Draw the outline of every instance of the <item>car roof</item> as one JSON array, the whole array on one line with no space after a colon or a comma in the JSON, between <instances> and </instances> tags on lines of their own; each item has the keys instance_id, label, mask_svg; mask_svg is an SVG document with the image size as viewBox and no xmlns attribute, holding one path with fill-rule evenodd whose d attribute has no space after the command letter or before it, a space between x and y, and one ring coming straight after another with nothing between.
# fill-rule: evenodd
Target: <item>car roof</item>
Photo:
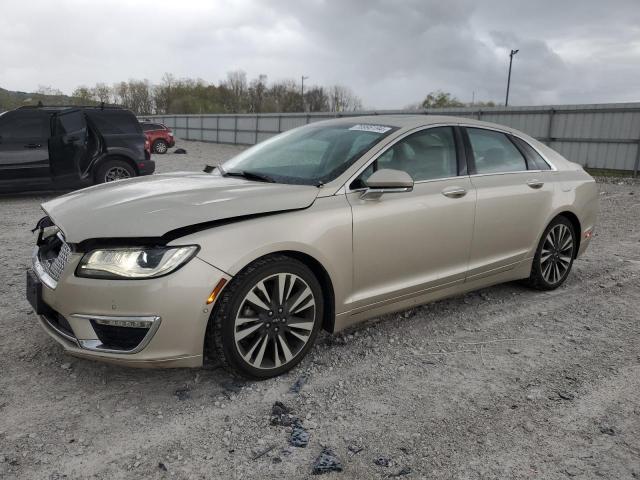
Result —
<instances>
[{"instance_id":1,"label":"car roof","mask_svg":"<svg viewBox=\"0 0 640 480\"><path fill-rule=\"evenodd\" d=\"M336 124L349 123L360 123L384 125L405 129L409 129L438 124L459 124L483 126L504 131L516 131L506 126L464 117L422 114L384 114L382 115L372 115L344 117L329 120L326 122L335 122Z\"/></svg>"}]
</instances>

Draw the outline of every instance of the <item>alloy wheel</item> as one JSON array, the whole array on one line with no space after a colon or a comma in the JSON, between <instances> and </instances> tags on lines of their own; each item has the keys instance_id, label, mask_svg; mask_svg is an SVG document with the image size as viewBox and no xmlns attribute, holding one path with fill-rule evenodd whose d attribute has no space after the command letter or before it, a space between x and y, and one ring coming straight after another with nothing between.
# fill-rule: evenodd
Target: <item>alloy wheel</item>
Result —
<instances>
[{"instance_id":1,"label":"alloy wheel","mask_svg":"<svg viewBox=\"0 0 640 480\"><path fill-rule=\"evenodd\" d=\"M271 369L278 368L292 361L301 351L308 342L314 328L316 317L316 299L309 285L300 277L292 273L278 273L258 281L249 291L240 304L234 326L234 338L237 350L245 361L254 368L263 369Z\"/></svg>"},{"instance_id":2,"label":"alloy wheel","mask_svg":"<svg viewBox=\"0 0 640 480\"><path fill-rule=\"evenodd\" d=\"M161 141L160 141L156 143L155 148L155 152L161 154L166 152L167 150L167 145L165 142Z\"/></svg>"},{"instance_id":3,"label":"alloy wheel","mask_svg":"<svg viewBox=\"0 0 640 480\"><path fill-rule=\"evenodd\" d=\"M573 255L574 243L572 233L567 225L559 224L553 227L548 233L542 246L540 257L541 274L547 283L551 284L555 284L561 281L567 273L571 265Z\"/></svg>"},{"instance_id":4,"label":"alloy wheel","mask_svg":"<svg viewBox=\"0 0 640 480\"><path fill-rule=\"evenodd\" d=\"M130 178L131 176L130 172L126 169L122 167L118 166L114 166L108 170L105 174L105 182L110 182L122 179Z\"/></svg>"}]
</instances>

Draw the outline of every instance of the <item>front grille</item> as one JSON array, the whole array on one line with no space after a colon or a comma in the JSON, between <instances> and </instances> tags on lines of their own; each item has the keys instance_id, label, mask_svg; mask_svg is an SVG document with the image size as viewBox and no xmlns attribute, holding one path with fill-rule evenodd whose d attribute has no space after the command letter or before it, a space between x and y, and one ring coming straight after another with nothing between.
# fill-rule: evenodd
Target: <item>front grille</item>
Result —
<instances>
[{"instance_id":1,"label":"front grille","mask_svg":"<svg viewBox=\"0 0 640 480\"><path fill-rule=\"evenodd\" d=\"M62 274L71 254L71 250L68 244L61 239L62 243L58 255L53 261L43 263L43 266L45 270L54 280L58 281Z\"/></svg>"},{"instance_id":2,"label":"front grille","mask_svg":"<svg viewBox=\"0 0 640 480\"><path fill-rule=\"evenodd\" d=\"M91 323L98 338L102 344L101 348L116 350L121 350L125 351L132 350L139 346L149 331L149 328L118 327L117 326L101 324L92 320Z\"/></svg>"},{"instance_id":3,"label":"front grille","mask_svg":"<svg viewBox=\"0 0 640 480\"><path fill-rule=\"evenodd\" d=\"M60 234L46 238L42 243L38 251L38 260L44 272L52 278L56 282L60 279L72 252L70 247L64 240Z\"/></svg>"}]
</instances>

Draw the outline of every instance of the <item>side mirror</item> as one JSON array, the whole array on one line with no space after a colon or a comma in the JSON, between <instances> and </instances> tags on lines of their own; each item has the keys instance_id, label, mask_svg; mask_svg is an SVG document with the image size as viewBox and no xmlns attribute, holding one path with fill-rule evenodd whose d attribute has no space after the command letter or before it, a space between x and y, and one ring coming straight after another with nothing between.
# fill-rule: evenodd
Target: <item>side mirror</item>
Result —
<instances>
[{"instance_id":1,"label":"side mirror","mask_svg":"<svg viewBox=\"0 0 640 480\"><path fill-rule=\"evenodd\" d=\"M384 193L392 193L409 192L413 190L414 182L412 178L407 172L393 169L380 169L373 173L366 181L367 188L361 193L361 198L365 200L372 200L380 198Z\"/></svg>"}]
</instances>

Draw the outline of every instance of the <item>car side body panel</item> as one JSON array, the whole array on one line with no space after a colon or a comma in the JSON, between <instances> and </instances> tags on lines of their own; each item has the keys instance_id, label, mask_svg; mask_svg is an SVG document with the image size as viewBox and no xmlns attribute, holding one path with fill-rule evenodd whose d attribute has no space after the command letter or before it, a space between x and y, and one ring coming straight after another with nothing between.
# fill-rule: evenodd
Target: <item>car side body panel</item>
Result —
<instances>
[{"instance_id":1,"label":"car side body panel","mask_svg":"<svg viewBox=\"0 0 640 480\"><path fill-rule=\"evenodd\" d=\"M347 299L353 287L352 248L352 220L349 205L344 194L318 199L307 209L282 213L224 225L182 237L169 244L176 245L197 244L202 246L198 257L232 277L246 266L256 259L272 253L290 251L310 256L323 266L331 280L335 296L335 311L342 312L349 308Z\"/></svg>"}]
</instances>

